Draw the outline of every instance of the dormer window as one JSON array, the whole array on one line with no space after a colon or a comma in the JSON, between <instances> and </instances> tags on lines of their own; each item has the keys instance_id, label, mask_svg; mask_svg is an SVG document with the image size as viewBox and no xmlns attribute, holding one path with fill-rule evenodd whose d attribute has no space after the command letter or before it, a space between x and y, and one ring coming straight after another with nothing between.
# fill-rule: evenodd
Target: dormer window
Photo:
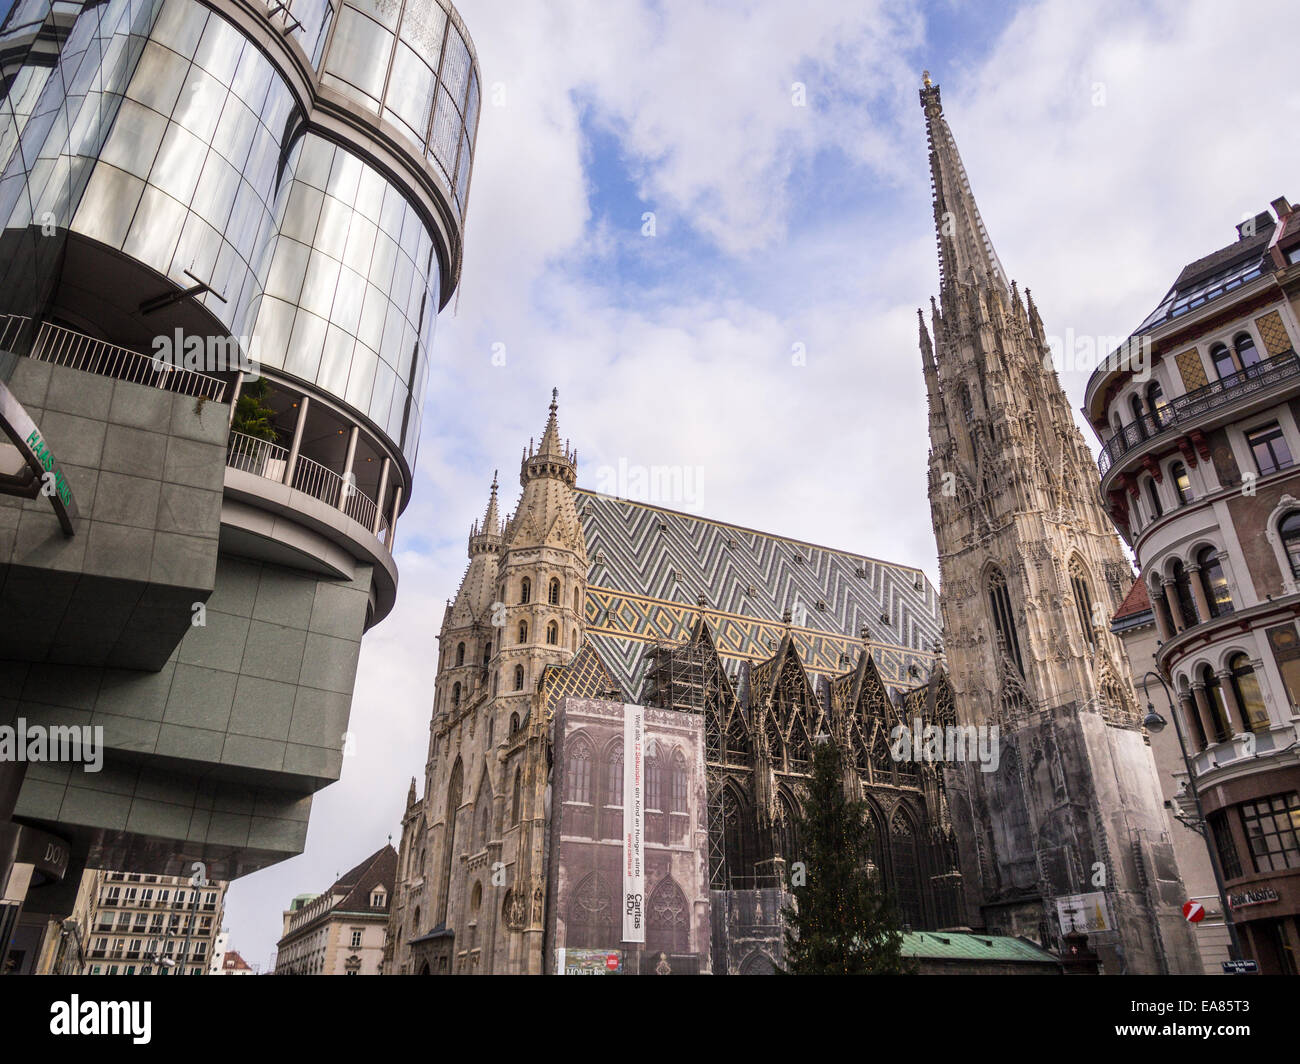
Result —
<instances>
[{"instance_id":1,"label":"dormer window","mask_svg":"<svg viewBox=\"0 0 1300 1064\"><path fill-rule=\"evenodd\" d=\"M370 903L372 908L383 908L386 903L386 892L382 889L377 889L372 893Z\"/></svg>"}]
</instances>

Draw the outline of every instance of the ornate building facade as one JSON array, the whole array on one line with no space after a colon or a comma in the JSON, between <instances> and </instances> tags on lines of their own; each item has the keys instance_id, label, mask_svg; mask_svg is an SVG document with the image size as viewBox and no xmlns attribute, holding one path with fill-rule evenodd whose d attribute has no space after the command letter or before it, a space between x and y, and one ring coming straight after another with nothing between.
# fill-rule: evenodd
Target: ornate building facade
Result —
<instances>
[{"instance_id":1,"label":"ornate building facade","mask_svg":"<svg viewBox=\"0 0 1300 1064\"><path fill-rule=\"evenodd\" d=\"M781 962L780 912L789 864L800 857L796 821L818 735L842 744L848 753L846 785L868 802L876 832L875 861L908 926L929 929L965 925L962 882L941 774L933 763L893 760L888 739L895 724L955 720L950 687L935 651L939 629L935 592L919 570L577 489L576 453L560 440L554 401L540 442L523 453L519 507L502 526L495 479L484 519L470 530L468 570L444 617L423 797L412 779L404 819L385 970L396 974L535 973L553 970L546 927L598 927L620 905L615 883L591 880L571 900L586 912L551 912L548 886L552 809L564 803L567 823L596 843L621 837L622 743L572 743L591 763L564 767L573 788L553 794L554 714L565 698L645 705L703 715L707 807L707 873L714 973L764 972ZM646 841L667 845L684 787L670 751L647 757ZM662 923L688 907L666 907ZM685 931L665 926L666 942Z\"/></svg>"},{"instance_id":2,"label":"ornate building facade","mask_svg":"<svg viewBox=\"0 0 1300 1064\"><path fill-rule=\"evenodd\" d=\"M1044 328L1031 297L1009 281L989 239L943 111L938 88L927 79L920 95L929 139L940 270L940 300L932 300L930 329L921 316L920 342L929 409L929 492L939 554L945 645L958 716L965 723L999 728L1001 760L996 773L950 765L947 776L963 855L972 920L1055 947L1071 932L1086 931L1107 972L1195 971L1194 949L1178 910L1183 893L1162 808L1160 788L1121 646L1106 625L1133 580L1131 568L1096 493L1093 463L1053 368Z\"/></svg>"}]
</instances>

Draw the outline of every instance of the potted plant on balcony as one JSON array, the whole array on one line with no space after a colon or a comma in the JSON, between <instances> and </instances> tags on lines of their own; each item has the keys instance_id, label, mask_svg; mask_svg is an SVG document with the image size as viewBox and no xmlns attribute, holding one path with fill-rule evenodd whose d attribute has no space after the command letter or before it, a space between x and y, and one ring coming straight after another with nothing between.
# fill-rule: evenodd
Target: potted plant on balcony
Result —
<instances>
[{"instance_id":1,"label":"potted plant on balcony","mask_svg":"<svg viewBox=\"0 0 1300 1064\"><path fill-rule=\"evenodd\" d=\"M277 446L279 433L274 424L275 410L265 402L272 390L271 385L263 376L241 388L231 425L232 431ZM249 472L275 480L283 479L285 459L272 457L275 452L274 447L251 447L240 454L239 466Z\"/></svg>"}]
</instances>

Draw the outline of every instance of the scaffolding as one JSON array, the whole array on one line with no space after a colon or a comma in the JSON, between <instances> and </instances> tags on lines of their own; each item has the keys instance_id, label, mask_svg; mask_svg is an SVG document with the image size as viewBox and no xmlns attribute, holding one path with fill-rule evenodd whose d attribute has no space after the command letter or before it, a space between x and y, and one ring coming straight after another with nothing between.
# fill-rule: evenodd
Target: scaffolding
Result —
<instances>
[{"instance_id":1,"label":"scaffolding","mask_svg":"<svg viewBox=\"0 0 1300 1064\"><path fill-rule=\"evenodd\" d=\"M645 705L703 715L705 746L704 754L708 807L708 867L710 884L715 886L726 881L726 865L724 838L723 791L724 740L722 723L725 710L723 700L730 685L717 653L700 628L694 636L682 642L657 640L647 652L648 665L642 699Z\"/></svg>"}]
</instances>

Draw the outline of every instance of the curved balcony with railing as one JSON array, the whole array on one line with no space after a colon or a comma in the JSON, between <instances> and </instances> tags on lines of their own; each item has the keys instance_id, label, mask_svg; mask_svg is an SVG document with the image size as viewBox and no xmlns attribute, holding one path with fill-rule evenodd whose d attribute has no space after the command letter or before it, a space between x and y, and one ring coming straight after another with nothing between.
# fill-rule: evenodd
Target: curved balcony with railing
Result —
<instances>
[{"instance_id":1,"label":"curved balcony with railing","mask_svg":"<svg viewBox=\"0 0 1300 1064\"><path fill-rule=\"evenodd\" d=\"M372 533L382 542L387 542L390 528L387 516L380 511L374 499L358 488L346 477L305 456L299 455L293 471L289 471L290 450L283 446L236 431L231 431L226 459L228 467L286 485L334 507Z\"/></svg>"},{"instance_id":2,"label":"curved balcony with railing","mask_svg":"<svg viewBox=\"0 0 1300 1064\"><path fill-rule=\"evenodd\" d=\"M1293 350L1288 350L1172 399L1153 413L1147 412L1112 435L1100 452L1098 460L1103 492L1110 486L1105 482L1127 456L1146 449L1146 445L1204 425L1213 413L1292 382L1300 376L1300 359Z\"/></svg>"}]
</instances>

